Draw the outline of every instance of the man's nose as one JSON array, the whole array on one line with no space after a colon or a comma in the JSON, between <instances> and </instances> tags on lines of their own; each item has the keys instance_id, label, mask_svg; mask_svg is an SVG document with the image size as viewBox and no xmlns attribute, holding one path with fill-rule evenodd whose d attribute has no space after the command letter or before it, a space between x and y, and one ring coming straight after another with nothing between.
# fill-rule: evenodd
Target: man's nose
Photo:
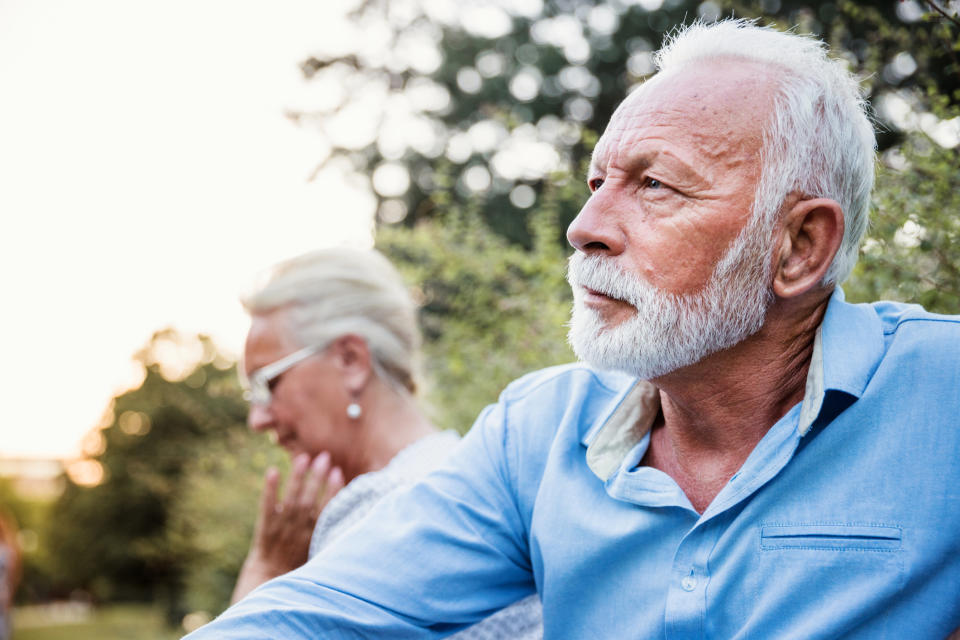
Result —
<instances>
[{"instance_id":1,"label":"man's nose","mask_svg":"<svg viewBox=\"0 0 960 640\"><path fill-rule=\"evenodd\" d=\"M255 404L251 404L249 410L247 422L250 429L256 432L260 432L269 429L273 422L273 416L269 409L268 405Z\"/></svg>"},{"instance_id":2,"label":"man's nose","mask_svg":"<svg viewBox=\"0 0 960 640\"><path fill-rule=\"evenodd\" d=\"M576 249L586 254L600 253L612 255L617 255L624 250L625 240L621 228L617 222L613 206L613 198L604 192L602 188L592 194L576 217L567 228L567 240Z\"/></svg>"}]
</instances>

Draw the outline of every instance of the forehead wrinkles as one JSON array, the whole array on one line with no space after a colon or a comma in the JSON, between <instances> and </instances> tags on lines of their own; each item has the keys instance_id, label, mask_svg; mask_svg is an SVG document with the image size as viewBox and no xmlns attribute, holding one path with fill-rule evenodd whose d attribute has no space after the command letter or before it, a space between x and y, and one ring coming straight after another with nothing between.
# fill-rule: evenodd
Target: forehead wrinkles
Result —
<instances>
[{"instance_id":1,"label":"forehead wrinkles","mask_svg":"<svg viewBox=\"0 0 960 640\"><path fill-rule=\"evenodd\" d=\"M656 84L661 75L657 74L627 96L614 112L596 145L591 160L591 170L606 165L611 161L611 153L615 156L619 153L622 139L629 134L629 129L636 126L635 120L637 116L630 117L629 114L636 113L635 103L642 99L643 94Z\"/></svg>"},{"instance_id":2,"label":"forehead wrinkles","mask_svg":"<svg viewBox=\"0 0 960 640\"><path fill-rule=\"evenodd\" d=\"M597 145L592 162L592 169L606 171L613 168L627 170L649 167L659 156L665 153L689 166L697 157L706 155L703 151L709 149L709 155L723 156L724 152L711 148L717 144L710 131L701 131L692 123L688 114L672 105L662 109L646 108L642 105L634 105L617 113L611 121Z\"/></svg>"},{"instance_id":3,"label":"forehead wrinkles","mask_svg":"<svg viewBox=\"0 0 960 640\"><path fill-rule=\"evenodd\" d=\"M628 137L631 126L630 121L616 113L599 140L592 157L591 168L595 169L608 166L611 162L615 163L622 150L624 139Z\"/></svg>"},{"instance_id":4,"label":"forehead wrinkles","mask_svg":"<svg viewBox=\"0 0 960 640\"><path fill-rule=\"evenodd\" d=\"M752 65L729 65L721 62L722 70L690 69L656 76L628 96L616 111L599 141L592 160L592 170L615 165L639 143L648 139L657 139L667 142L674 151L687 150L691 155L686 158L693 161L694 157L709 161L711 169L754 161L762 145L762 131L772 102L769 82L763 73L756 73Z\"/></svg>"}]
</instances>

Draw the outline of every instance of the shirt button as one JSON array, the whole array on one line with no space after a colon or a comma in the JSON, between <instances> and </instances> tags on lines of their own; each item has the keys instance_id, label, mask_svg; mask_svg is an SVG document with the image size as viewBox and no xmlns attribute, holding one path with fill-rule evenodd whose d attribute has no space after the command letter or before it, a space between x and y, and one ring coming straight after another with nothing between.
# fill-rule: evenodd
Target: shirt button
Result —
<instances>
[{"instance_id":1,"label":"shirt button","mask_svg":"<svg viewBox=\"0 0 960 640\"><path fill-rule=\"evenodd\" d=\"M697 585L697 579L692 576L686 576L681 581L681 586L684 590L689 592L694 590Z\"/></svg>"}]
</instances>

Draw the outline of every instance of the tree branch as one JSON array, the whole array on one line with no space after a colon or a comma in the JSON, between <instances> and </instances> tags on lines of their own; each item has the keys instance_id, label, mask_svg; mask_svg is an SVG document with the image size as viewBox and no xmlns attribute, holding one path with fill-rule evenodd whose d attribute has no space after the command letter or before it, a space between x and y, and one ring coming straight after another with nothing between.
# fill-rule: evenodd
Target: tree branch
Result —
<instances>
[{"instance_id":1,"label":"tree branch","mask_svg":"<svg viewBox=\"0 0 960 640\"><path fill-rule=\"evenodd\" d=\"M925 4L929 6L935 11L951 22L960 27L960 20L958 20L956 16L952 16L945 11L933 0L925 0Z\"/></svg>"}]
</instances>

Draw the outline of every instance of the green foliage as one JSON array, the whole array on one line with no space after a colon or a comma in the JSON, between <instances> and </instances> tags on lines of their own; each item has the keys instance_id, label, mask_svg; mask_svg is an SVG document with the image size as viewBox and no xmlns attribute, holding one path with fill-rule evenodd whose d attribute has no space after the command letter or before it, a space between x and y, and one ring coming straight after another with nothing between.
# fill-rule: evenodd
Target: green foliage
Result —
<instances>
[{"instance_id":1,"label":"green foliage","mask_svg":"<svg viewBox=\"0 0 960 640\"><path fill-rule=\"evenodd\" d=\"M185 494L184 477L190 465L208 453L210 443L246 437L246 406L241 397L234 366L220 357L207 337L190 340L169 331L158 333L140 356L146 371L142 385L117 397L104 427L87 438L91 465L103 472L101 480L89 487L67 478L65 490L51 512L50 527L46 537L61 590L83 589L99 600L136 600L162 603L173 621L183 613L180 602L189 554L168 544L168 527L172 508ZM185 377L165 376L161 362L167 353L184 345L195 347L197 362Z\"/></svg>"},{"instance_id":2,"label":"green foliage","mask_svg":"<svg viewBox=\"0 0 960 640\"><path fill-rule=\"evenodd\" d=\"M0 477L0 516L10 519L18 526L22 526L31 510L31 506L30 502L19 495L14 486L12 479L4 477Z\"/></svg>"},{"instance_id":3,"label":"green foliage","mask_svg":"<svg viewBox=\"0 0 960 640\"><path fill-rule=\"evenodd\" d=\"M354 51L320 53L302 63L305 76L319 82L335 82L355 88L373 85L393 96L379 114L376 138L358 146L337 141L337 131L328 125L338 113L354 108L351 98L315 111L293 114L296 121L321 129L333 144L331 159L346 159L360 175L370 175L383 161L402 163L411 178L408 190L399 196L381 195L380 201L394 211L398 202L407 213L405 222L409 227L426 218L444 215L443 201L474 208L493 230L513 242L530 248L528 217L534 214L529 205L510 197L516 185L526 185L542 196L551 171L573 173L591 149L586 132L601 130L630 88L653 70L649 57L667 30L696 13L698 2L691 0L665 0L657 11L647 11L641 4L546 0L540 10L533 11L503 3L504 33L487 33L469 18L470 3L450 3L455 16L438 18L425 3L366 0L353 13L354 21L386 34L378 48L366 41ZM424 135L405 138L389 105L411 104L407 115L424 124ZM435 67L419 64L407 54L412 40L433 50L440 62ZM556 165L550 169L528 158L535 155L527 143L538 142L556 151ZM579 210L578 202L565 202L557 211L557 224L564 228ZM467 172L480 169L490 176L489 187L472 187ZM492 145L481 140L483 128L495 132ZM418 97L429 91L446 99L422 100Z\"/></svg>"},{"instance_id":4,"label":"green foliage","mask_svg":"<svg viewBox=\"0 0 960 640\"><path fill-rule=\"evenodd\" d=\"M878 174L871 228L859 262L845 288L850 300L892 299L919 303L933 311L955 314L960 313L960 224L960 148L944 149L924 136L913 136L891 159L897 165L883 164Z\"/></svg>"},{"instance_id":5,"label":"green foliage","mask_svg":"<svg viewBox=\"0 0 960 640\"><path fill-rule=\"evenodd\" d=\"M183 610L217 615L227 608L240 568L249 548L265 471L268 466L277 466L286 475L289 465L288 457L283 450L269 443L266 438L253 436L247 431L231 430L223 438L209 439L200 444L198 455L186 464L181 481L181 495L170 507L165 541L169 551L183 568L180 601Z\"/></svg>"},{"instance_id":6,"label":"green foliage","mask_svg":"<svg viewBox=\"0 0 960 640\"><path fill-rule=\"evenodd\" d=\"M461 17L470 9L463 4L452 16L437 19L424 4L368 0L355 9L354 19L389 33L381 49L320 54L303 62L305 76L321 81L337 76L355 84L379 83L389 94L411 98L413 116L430 122L436 140L429 146L398 138L386 110L376 137L360 147L334 146L333 157L347 157L358 172L369 174L384 161L401 163L413 180L403 196L408 231L381 227L378 243L405 268L412 282L424 281L428 371L439 381L429 397L461 428L476 404L448 415L450 400L456 407L480 355L491 361L490 387L475 380L466 387L489 400L491 389L505 381L508 372L565 358L548 345L561 331L536 325L543 342L531 351L522 344L500 355L521 315L512 308L519 285L505 283L512 273L532 282L515 249L488 236L486 228L544 259L544 269L551 259L530 233L537 224L554 227L539 236L559 239L585 197L558 198L549 193L558 175L512 175L498 163L511 141L526 134L557 149L558 173L574 184L591 147L592 131L602 130L620 99L651 70L650 55L670 29L697 16L738 15L815 34L829 43L833 56L845 59L860 77L876 111L879 148L900 164L885 163L879 172L875 216L860 265L846 286L851 298L884 297L920 302L941 310L955 310L959 277L950 244L955 238L955 215L956 152L918 141L941 122L960 116L960 19L942 3L914 1L873 3L776 0L669 1L653 12L637 4L546 0L538 11L511 10L509 25L497 38L481 32ZM434 46L440 63L421 67L402 55L412 33ZM498 144L486 147L473 142L466 156L453 150L483 124L500 131ZM508 197L518 183L533 187L538 198L533 207L519 206ZM565 297L564 286L554 274L538 281L549 303ZM533 68L540 84L528 97L519 96L511 83ZM325 111L296 114L302 123L318 123L352 105L347 99ZM448 97L445 106L418 106L414 96L428 86ZM470 189L464 176L479 166L492 176L489 188ZM566 317L559 310L533 319ZM567 39L549 34L560 25Z\"/></svg>"},{"instance_id":7,"label":"green foliage","mask_svg":"<svg viewBox=\"0 0 960 640\"><path fill-rule=\"evenodd\" d=\"M723 4L724 10L739 16L760 18L761 23L774 23L780 28L797 27L799 32L815 34L829 44L833 56L847 61L861 78L868 97L876 107L886 93L901 92L917 100L916 109L943 114L939 109L947 103L960 105L960 64L955 50L960 24L934 10L929 2L906 2L890 1L870 4L848 0L833 2L817 2L786 0L726 0ZM901 136L895 125L881 109L879 116L881 150L901 141ZM768 12L771 6L779 7L774 13Z\"/></svg>"},{"instance_id":8,"label":"green foliage","mask_svg":"<svg viewBox=\"0 0 960 640\"><path fill-rule=\"evenodd\" d=\"M473 208L451 207L442 219L423 222L412 229L383 228L378 235L378 247L400 267L409 281L416 284L421 304L421 322L425 336L424 363L428 381L428 396L437 423L465 433L483 406L492 402L509 381L531 370L573 359L565 340L565 323L569 316L570 294L565 279L565 255L555 237L557 211L577 190L562 181L548 190L547 202L531 220L532 247L529 251L510 244L489 229Z\"/></svg>"},{"instance_id":9,"label":"green foliage","mask_svg":"<svg viewBox=\"0 0 960 640\"><path fill-rule=\"evenodd\" d=\"M51 579L50 563L46 548L39 544L39 532L45 530L45 525L50 505L45 501L22 496L17 490L13 481L8 478L0 478L0 517L4 518L8 524L16 527L20 541L21 565L20 581L14 599L19 602L43 596L48 592Z\"/></svg>"},{"instance_id":10,"label":"green foliage","mask_svg":"<svg viewBox=\"0 0 960 640\"><path fill-rule=\"evenodd\" d=\"M474 5L453 3L450 15L437 15L428 3L381 0L365 0L352 14L354 21L385 35L374 47L368 41L348 52L324 52L302 62L305 77L355 88L376 86L395 99L383 101L372 140L338 142L335 115L353 109L356 89L340 101L293 117L324 132L334 147L330 159L345 159L361 175L371 175L383 162L400 163L411 177L406 193L380 195L382 219L391 222L404 215L407 226L444 213L445 204L474 207L493 230L511 241L530 248L527 219L535 210L511 195L517 185L528 185L541 197L548 182L546 172L527 161L516 142L534 140L551 146L557 153L556 171L572 174L590 151L584 132L603 130L615 107L632 88L652 71L651 54L670 30L699 16L708 20L724 15L751 17L819 35L864 78L869 97L876 100L898 91L918 109L944 117L944 106L960 102L960 71L957 21L936 11L932 2L885 2L872 5L846 0L819 2L784 0L665 0L657 10L645 10L643 3L545 0L539 9L504 4L504 28L496 36L475 25L469 14ZM881 150L900 143L903 135L890 114L879 110ZM439 64L423 63L410 54L412 41L433 51ZM557 224L566 227L579 208L578 203L568 202L558 210ZM489 186L469 181L469 171L489 174ZM485 126L495 142L483 143L480 132ZM403 127L397 120L422 123L424 127ZM395 111L396 104L408 105L402 114ZM417 131L417 136L406 136L404 130Z\"/></svg>"}]
</instances>

